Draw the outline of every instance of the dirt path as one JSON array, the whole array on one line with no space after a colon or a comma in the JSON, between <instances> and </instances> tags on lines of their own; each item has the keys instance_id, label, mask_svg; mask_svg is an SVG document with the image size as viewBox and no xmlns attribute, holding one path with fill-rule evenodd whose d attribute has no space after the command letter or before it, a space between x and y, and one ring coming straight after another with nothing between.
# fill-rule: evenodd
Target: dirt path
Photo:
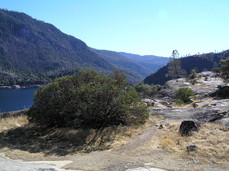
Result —
<instances>
[{"instance_id":1,"label":"dirt path","mask_svg":"<svg viewBox=\"0 0 229 171\"><path fill-rule=\"evenodd\" d=\"M125 151L129 152L134 149L136 149L140 147L145 146L149 143L153 136L155 136L155 135L157 131L157 127L153 125L152 126L132 139L130 139L126 145L122 146L117 149L114 150L117 152L121 151Z\"/></svg>"},{"instance_id":2,"label":"dirt path","mask_svg":"<svg viewBox=\"0 0 229 171\"><path fill-rule=\"evenodd\" d=\"M158 168L166 170L194 171L203 170L219 170L226 171L227 169L220 168L215 165L206 163L206 164L195 163L195 160L187 160L173 153L166 151L162 149L158 139L159 135L162 133L163 129L158 129L158 126L153 125L136 137L131 139L124 145L120 147L115 148L111 150L98 152L93 152L89 154L80 154L76 155L68 156L68 159L74 161L66 167L68 168L75 169L80 169L88 171L94 170L95 171L103 170L104 171L125 171L129 169L143 168L148 169ZM161 122L157 123L160 124Z\"/></svg>"}]
</instances>

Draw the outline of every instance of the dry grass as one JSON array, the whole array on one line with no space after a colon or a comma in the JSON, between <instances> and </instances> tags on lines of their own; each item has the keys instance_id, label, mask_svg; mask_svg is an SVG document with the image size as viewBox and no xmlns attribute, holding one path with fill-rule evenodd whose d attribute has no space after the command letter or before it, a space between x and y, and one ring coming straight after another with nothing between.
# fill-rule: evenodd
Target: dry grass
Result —
<instances>
[{"instance_id":1,"label":"dry grass","mask_svg":"<svg viewBox=\"0 0 229 171\"><path fill-rule=\"evenodd\" d=\"M23 126L29 123L28 122L27 116L23 115L19 115L21 116L14 116L2 118L0 118L0 132L5 131L11 129L12 129Z\"/></svg>"},{"instance_id":2,"label":"dry grass","mask_svg":"<svg viewBox=\"0 0 229 171\"><path fill-rule=\"evenodd\" d=\"M202 125L199 132L195 132L192 136L186 137L181 137L178 133L178 131L180 123L175 123L165 130L164 134L160 137L160 141L161 145L163 148L173 152L176 152L185 158L189 158L202 163L209 162L209 161L220 165L220 166L229 168L229 131L228 127L224 127L224 126L211 123L206 123ZM195 152L187 152L186 147L190 145L196 145L197 147L197 151Z\"/></svg>"},{"instance_id":3,"label":"dry grass","mask_svg":"<svg viewBox=\"0 0 229 171\"><path fill-rule=\"evenodd\" d=\"M66 147L70 145L69 152L71 151L73 146L77 146L79 147L77 151L75 152L87 152L101 150L107 150L112 148L118 146L125 144L129 138L134 136L136 135L144 129L144 126L111 126L106 128L98 129L89 129L85 130L79 129L75 129L63 128L55 129L47 134L41 137L43 139L54 139L57 141L61 141L63 147L65 141Z\"/></svg>"},{"instance_id":4,"label":"dry grass","mask_svg":"<svg viewBox=\"0 0 229 171\"><path fill-rule=\"evenodd\" d=\"M148 121L146 124L137 126L112 126L100 129L88 129L84 130L82 129L60 128L39 128L34 125L28 123L27 117L23 115L19 116L15 116L3 118L0 119L0 149L5 149L25 151L31 153L42 153L45 155L64 155L71 154L79 152L87 152L101 150L106 150L125 144L129 138L134 136L138 134L144 130L151 125L151 121Z\"/></svg>"},{"instance_id":5,"label":"dry grass","mask_svg":"<svg viewBox=\"0 0 229 171\"><path fill-rule=\"evenodd\" d=\"M187 104L183 104L179 105L175 103L173 103L173 106L176 108L193 108L193 104L195 103L208 102L209 102L209 103L214 101L214 99L212 98L207 98L203 99L199 100L201 99L194 99L196 98L192 99L192 103ZM204 108L204 105L197 104L199 105L195 108Z\"/></svg>"}]
</instances>

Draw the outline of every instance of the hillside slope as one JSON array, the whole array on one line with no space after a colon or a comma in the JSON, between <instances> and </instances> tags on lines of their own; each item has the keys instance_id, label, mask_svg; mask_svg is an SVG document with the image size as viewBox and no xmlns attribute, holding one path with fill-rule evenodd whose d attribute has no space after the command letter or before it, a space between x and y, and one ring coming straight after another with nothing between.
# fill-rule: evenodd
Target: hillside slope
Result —
<instances>
[{"instance_id":1,"label":"hillside slope","mask_svg":"<svg viewBox=\"0 0 229 171\"><path fill-rule=\"evenodd\" d=\"M140 65L150 70L152 74L154 72L155 72L160 68L164 66L168 63L169 59L170 58L157 56L152 55L148 55L140 56L142 55L133 54L122 52L120 52L120 54L135 62Z\"/></svg>"},{"instance_id":2,"label":"hillside slope","mask_svg":"<svg viewBox=\"0 0 229 171\"><path fill-rule=\"evenodd\" d=\"M43 83L54 77L71 73L79 69L90 68L102 72L108 72L116 68L107 62L97 54L92 51L84 42L71 36L64 34L53 25L38 21L23 13L3 10L0 10L0 81L0 85L13 84L20 84L40 82Z\"/></svg>"},{"instance_id":3,"label":"hillside slope","mask_svg":"<svg viewBox=\"0 0 229 171\"><path fill-rule=\"evenodd\" d=\"M214 67L218 67L219 65L220 60L225 58L229 56L229 50L228 50L218 53L209 53L200 55L196 55L183 58L181 58L181 65L184 70L186 70L187 74L190 74L192 69L195 68L199 71L197 72L207 71L211 71ZM168 72L168 65L166 65L158 70L157 72L152 74L148 76L144 79L144 83L149 84L158 84L162 85L167 81L172 79L170 77L166 77L166 75Z\"/></svg>"},{"instance_id":4,"label":"hillside slope","mask_svg":"<svg viewBox=\"0 0 229 171\"><path fill-rule=\"evenodd\" d=\"M127 74L128 79L134 81L132 80L139 82L143 80L146 76L155 71L152 69L145 68L144 66L131 59L130 59L119 53L114 51L103 50L99 50L93 49L95 52L105 60L121 70Z\"/></svg>"}]
</instances>

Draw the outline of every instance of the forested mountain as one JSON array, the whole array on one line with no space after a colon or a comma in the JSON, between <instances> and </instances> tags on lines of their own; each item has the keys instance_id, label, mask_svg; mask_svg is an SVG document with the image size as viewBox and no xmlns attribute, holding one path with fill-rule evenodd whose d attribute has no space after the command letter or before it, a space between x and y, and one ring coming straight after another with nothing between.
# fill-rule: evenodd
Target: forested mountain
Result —
<instances>
[{"instance_id":1,"label":"forested mountain","mask_svg":"<svg viewBox=\"0 0 229 171\"><path fill-rule=\"evenodd\" d=\"M126 57L140 65L150 70L152 74L154 72L155 72L160 68L164 66L168 63L169 59L168 57L163 57L151 55L144 55L144 56L133 54L122 52L119 53Z\"/></svg>"},{"instance_id":2,"label":"forested mountain","mask_svg":"<svg viewBox=\"0 0 229 171\"><path fill-rule=\"evenodd\" d=\"M34 19L23 13L4 10L0 10L0 85L14 84L43 83L55 77L72 73L80 69L88 68L95 69L102 72L108 72L115 69L115 67L107 62L96 53L91 50L84 42L71 36L64 34L54 26Z\"/></svg>"},{"instance_id":3,"label":"forested mountain","mask_svg":"<svg viewBox=\"0 0 229 171\"><path fill-rule=\"evenodd\" d=\"M229 50L224 51L219 53L208 53L200 55L196 55L190 56L183 58L179 59L181 60L181 67L188 73L186 74L190 74L192 69L196 68L198 72L207 71L211 71L214 67L218 67L221 59L225 59L225 58L229 57ZM166 77L166 76L168 73L168 65L166 65L158 70L157 72L150 75L144 79L144 83L149 84L158 84L162 85L167 81L171 79L170 77Z\"/></svg>"},{"instance_id":4,"label":"forested mountain","mask_svg":"<svg viewBox=\"0 0 229 171\"><path fill-rule=\"evenodd\" d=\"M150 84L163 84L171 78L165 76L168 72L168 67L164 66L169 60L169 58L154 56L143 56L121 52L116 52L104 50L98 50L90 48L82 41L72 36L63 33L54 26L38 20L34 19L23 13L4 10L0 10L0 85L27 84L46 83L54 78L64 75L72 74L78 70L87 69L94 69L103 73L108 73L115 69L119 69L126 73L128 80L134 83L142 81L145 78L144 82ZM181 59L182 68L189 74L193 68L197 68L199 72L205 70L210 70L218 65L220 60L229 56L229 50L219 53L211 53L186 57ZM150 76L145 77L150 74Z\"/></svg>"},{"instance_id":5,"label":"forested mountain","mask_svg":"<svg viewBox=\"0 0 229 171\"><path fill-rule=\"evenodd\" d=\"M136 62L136 61L129 59L121 54L117 52L105 50L100 50L92 49L104 59L124 72L127 73L127 77L129 77L129 80L133 80L133 79L137 81L141 81L148 75L154 71L149 69L148 69L141 65Z\"/></svg>"},{"instance_id":6,"label":"forested mountain","mask_svg":"<svg viewBox=\"0 0 229 171\"><path fill-rule=\"evenodd\" d=\"M45 83L57 77L64 75L72 74L78 70L85 69L94 69L104 73L108 73L115 69L119 69L126 73L129 81L133 83L140 82L148 75L167 63L168 59L159 57L153 58L146 56L135 55L133 59L133 54L113 52L114 51L98 50L90 48L82 41L72 36L63 33L54 26L52 25L32 18L26 14L12 11L0 10L0 85L27 84Z\"/></svg>"},{"instance_id":7,"label":"forested mountain","mask_svg":"<svg viewBox=\"0 0 229 171\"><path fill-rule=\"evenodd\" d=\"M121 70L126 73L129 80L137 80L134 82L139 82L143 80L146 76L152 73L157 71L162 66L166 65L169 60L169 58L162 57L150 55L146 56L144 56L133 54L128 53L111 51L106 50L102 50L92 49L104 59Z\"/></svg>"}]
</instances>

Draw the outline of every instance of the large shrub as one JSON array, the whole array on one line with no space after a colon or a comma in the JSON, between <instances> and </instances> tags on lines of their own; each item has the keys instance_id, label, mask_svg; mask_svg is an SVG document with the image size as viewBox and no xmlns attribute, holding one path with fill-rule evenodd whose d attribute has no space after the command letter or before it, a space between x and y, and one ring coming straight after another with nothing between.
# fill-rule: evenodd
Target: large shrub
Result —
<instances>
[{"instance_id":1,"label":"large shrub","mask_svg":"<svg viewBox=\"0 0 229 171\"><path fill-rule=\"evenodd\" d=\"M141 105L139 96L135 89L129 86L125 80L125 76L121 73L116 71L109 77L90 70L88 71L82 71L72 76L62 77L47 85L42 87L36 94L35 97L34 104L28 113L30 120L38 124L49 126L54 126L61 127L68 126L76 128L83 127L88 127L97 128L109 125L140 123L144 122L148 115L145 107Z\"/></svg>"},{"instance_id":2,"label":"large shrub","mask_svg":"<svg viewBox=\"0 0 229 171\"><path fill-rule=\"evenodd\" d=\"M176 93L176 103L180 104L184 103L188 103L192 101L191 100L190 97L193 96L194 96L194 94L192 90L193 89L187 88L181 88L177 90Z\"/></svg>"},{"instance_id":3,"label":"large shrub","mask_svg":"<svg viewBox=\"0 0 229 171\"><path fill-rule=\"evenodd\" d=\"M136 91L140 93L142 93L140 94L144 97L151 97L155 95L160 87L159 85L152 85L140 83L141 84L137 84L135 87Z\"/></svg>"}]
</instances>

